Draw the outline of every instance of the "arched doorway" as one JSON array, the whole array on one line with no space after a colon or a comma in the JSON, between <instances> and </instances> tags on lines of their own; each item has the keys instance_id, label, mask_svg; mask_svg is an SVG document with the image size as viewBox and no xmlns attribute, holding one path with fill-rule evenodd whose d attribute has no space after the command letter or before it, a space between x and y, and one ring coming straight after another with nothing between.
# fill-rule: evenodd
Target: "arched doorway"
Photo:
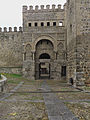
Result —
<instances>
[{"instance_id":1,"label":"arched doorway","mask_svg":"<svg viewBox=\"0 0 90 120\"><path fill-rule=\"evenodd\" d=\"M51 64L53 63L54 57L54 47L52 42L48 40L44 39L40 40L36 45L35 60L35 78L37 79L41 79L50 78L51 76Z\"/></svg>"},{"instance_id":2,"label":"arched doorway","mask_svg":"<svg viewBox=\"0 0 90 120\"><path fill-rule=\"evenodd\" d=\"M40 63L39 64L39 79L44 79L48 78L49 80L50 76L50 55L46 53L44 53L40 55L39 59Z\"/></svg>"}]
</instances>

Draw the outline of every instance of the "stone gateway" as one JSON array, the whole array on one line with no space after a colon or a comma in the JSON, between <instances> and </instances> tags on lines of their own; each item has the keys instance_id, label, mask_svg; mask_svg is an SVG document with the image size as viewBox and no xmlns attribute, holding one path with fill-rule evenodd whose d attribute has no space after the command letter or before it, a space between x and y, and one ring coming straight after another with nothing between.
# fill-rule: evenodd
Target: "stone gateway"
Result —
<instances>
[{"instance_id":1,"label":"stone gateway","mask_svg":"<svg viewBox=\"0 0 90 120\"><path fill-rule=\"evenodd\" d=\"M53 4L51 9L49 4L44 9L44 5L39 6L35 6L35 9L33 9L33 6L27 7L28 6L23 6L22 15L23 13L23 27L19 27L19 32L15 26L13 32L11 27L9 27L9 32L5 26L3 31L1 27L0 29L0 72L15 73L19 73L24 75L24 76L34 80L41 79L52 79L65 80L69 82L71 78L73 80L73 84L78 85L84 85L86 81L90 80L90 0L67 0L62 10L61 5L56 6L54 5Z\"/></svg>"}]
</instances>

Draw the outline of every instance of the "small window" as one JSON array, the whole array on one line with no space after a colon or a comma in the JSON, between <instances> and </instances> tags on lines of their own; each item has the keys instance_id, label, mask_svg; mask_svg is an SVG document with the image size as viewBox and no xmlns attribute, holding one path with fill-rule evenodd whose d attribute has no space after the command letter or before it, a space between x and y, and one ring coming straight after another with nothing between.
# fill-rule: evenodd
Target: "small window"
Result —
<instances>
[{"instance_id":1,"label":"small window","mask_svg":"<svg viewBox=\"0 0 90 120\"><path fill-rule=\"evenodd\" d=\"M35 23L35 27L38 26L38 23Z\"/></svg>"},{"instance_id":2,"label":"small window","mask_svg":"<svg viewBox=\"0 0 90 120\"><path fill-rule=\"evenodd\" d=\"M44 26L44 24L45 23L41 22L41 26Z\"/></svg>"},{"instance_id":3,"label":"small window","mask_svg":"<svg viewBox=\"0 0 90 120\"><path fill-rule=\"evenodd\" d=\"M24 53L24 60L26 60L26 53Z\"/></svg>"},{"instance_id":4,"label":"small window","mask_svg":"<svg viewBox=\"0 0 90 120\"><path fill-rule=\"evenodd\" d=\"M70 24L70 32L72 32L72 24Z\"/></svg>"},{"instance_id":5,"label":"small window","mask_svg":"<svg viewBox=\"0 0 90 120\"><path fill-rule=\"evenodd\" d=\"M53 26L56 26L56 22L53 22Z\"/></svg>"},{"instance_id":6,"label":"small window","mask_svg":"<svg viewBox=\"0 0 90 120\"><path fill-rule=\"evenodd\" d=\"M60 21L59 26L63 26L63 22L61 22Z\"/></svg>"},{"instance_id":7,"label":"small window","mask_svg":"<svg viewBox=\"0 0 90 120\"><path fill-rule=\"evenodd\" d=\"M47 26L50 26L50 22L47 22Z\"/></svg>"},{"instance_id":8,"label":"small window","mask_svg":"<svg viewBox=\"0 0 90 120\"><path fill-rule=\"evenodd\" d=\"M30 28L32 24L31 23L27 24L29 25Z\"/></svg>"}]
</instances>

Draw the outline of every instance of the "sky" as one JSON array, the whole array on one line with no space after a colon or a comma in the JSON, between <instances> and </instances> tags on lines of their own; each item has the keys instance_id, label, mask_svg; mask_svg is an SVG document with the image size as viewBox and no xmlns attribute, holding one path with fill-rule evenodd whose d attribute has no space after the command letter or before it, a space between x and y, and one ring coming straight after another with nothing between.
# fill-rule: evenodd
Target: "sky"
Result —
<instances>
[{"instance_id":1,"label":"sky","mask_svg":"<svg viewBox=\"0 0 90 120\"><path fill-rule=\"evenodd\" d=\"M67 1L65 0L0 0L0 27L3 27L1 28L6 27L15 27L15 26L17 27L22 26L22 6L25 5L29 6L32 5L35 7L35 5L40 5L38 6L43 5L48 5L48 4L50 5L55 4L57 6L58 4L62 4L62 5Z\"/></svg>"}]
</instances>

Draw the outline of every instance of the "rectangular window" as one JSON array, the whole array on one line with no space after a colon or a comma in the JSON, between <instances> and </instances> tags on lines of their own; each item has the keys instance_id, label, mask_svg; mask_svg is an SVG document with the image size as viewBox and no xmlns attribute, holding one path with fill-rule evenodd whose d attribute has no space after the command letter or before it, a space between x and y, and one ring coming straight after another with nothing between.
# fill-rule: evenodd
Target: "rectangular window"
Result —
<instances>
[{"instance_id":1,"label":"rectangular window","mask_svg":"<svg viewBox=\"0 0 90 120\"><path fill-rule=\"evenodd\" d=\"M30 28L32 24L30 23L28 25Z\"/></svg>"},{"instance_id":2,"label":"rectangular window","mask_svg":"<svg viewBox=\"0 0 90 120\"><path fill-rule=\"evenodd\" d=\"M72 32L72 24L70 24L70 32Z\"/></svg>"},{"instance_id":3,"label":"rectangular window","mask_svg":"<svg viewBox=\"0 0 90 120\"><path fill-rule=\"evenodd\" d=\"M41 22L41 26L44 26L44 24L45 23Z\"/></svg>"},{"instance_id":4,"label":"rectangular window","mask_svg":"<svg viewBox=\"0 0 90 120\"><path fill-rule=\"evenodd\" d=\"M64 76L66 76L66 66L62 66L61 69L61 74L62 78Z\"/></svg>"},{"instance_id":5,"label":"rectangular window","mask_svg":"<svg viewBox=\"0 0 90 120\"><path fill-rule=\"evenodd\" d=\"M24 53L24 60L26 60L26 53Z\"/></svg>"},{"instance_id":6,"label":"rectangular window","mask_svg":"<svg viewBox=\"0 0 90 120\"><path fill-rule=\"evenodd\" d=\"M50 26L50 22L47 22L47 26Z\"/></svg>"},{"instance_id":7,"label":"rectangular window","mask_svg":"<svg viewBox=\"0 0 90 120\"><path fill-rule=\"evenodd\" d=\"M61 22L60 21L59 26L63 26L63 23Z\"/></svg>"},{"instance_id":8,"label":"rectangular window","mask_svg":"<svg viewBox=\"0 0 90 120\"><path fill-rule=\"evenodd\" d=\"M38 26L38 23L35 23L35 27Z\"/></svg>"},{"instance_id":9,"label":"rectangular window","mask_svg":"<svg viewBox=\"0 0 90 120\"><path fill-rule=\"evenodd\" d=\"M56 22L53 22L53 26L56 26Z\"/></svg>"}]
</instances>

